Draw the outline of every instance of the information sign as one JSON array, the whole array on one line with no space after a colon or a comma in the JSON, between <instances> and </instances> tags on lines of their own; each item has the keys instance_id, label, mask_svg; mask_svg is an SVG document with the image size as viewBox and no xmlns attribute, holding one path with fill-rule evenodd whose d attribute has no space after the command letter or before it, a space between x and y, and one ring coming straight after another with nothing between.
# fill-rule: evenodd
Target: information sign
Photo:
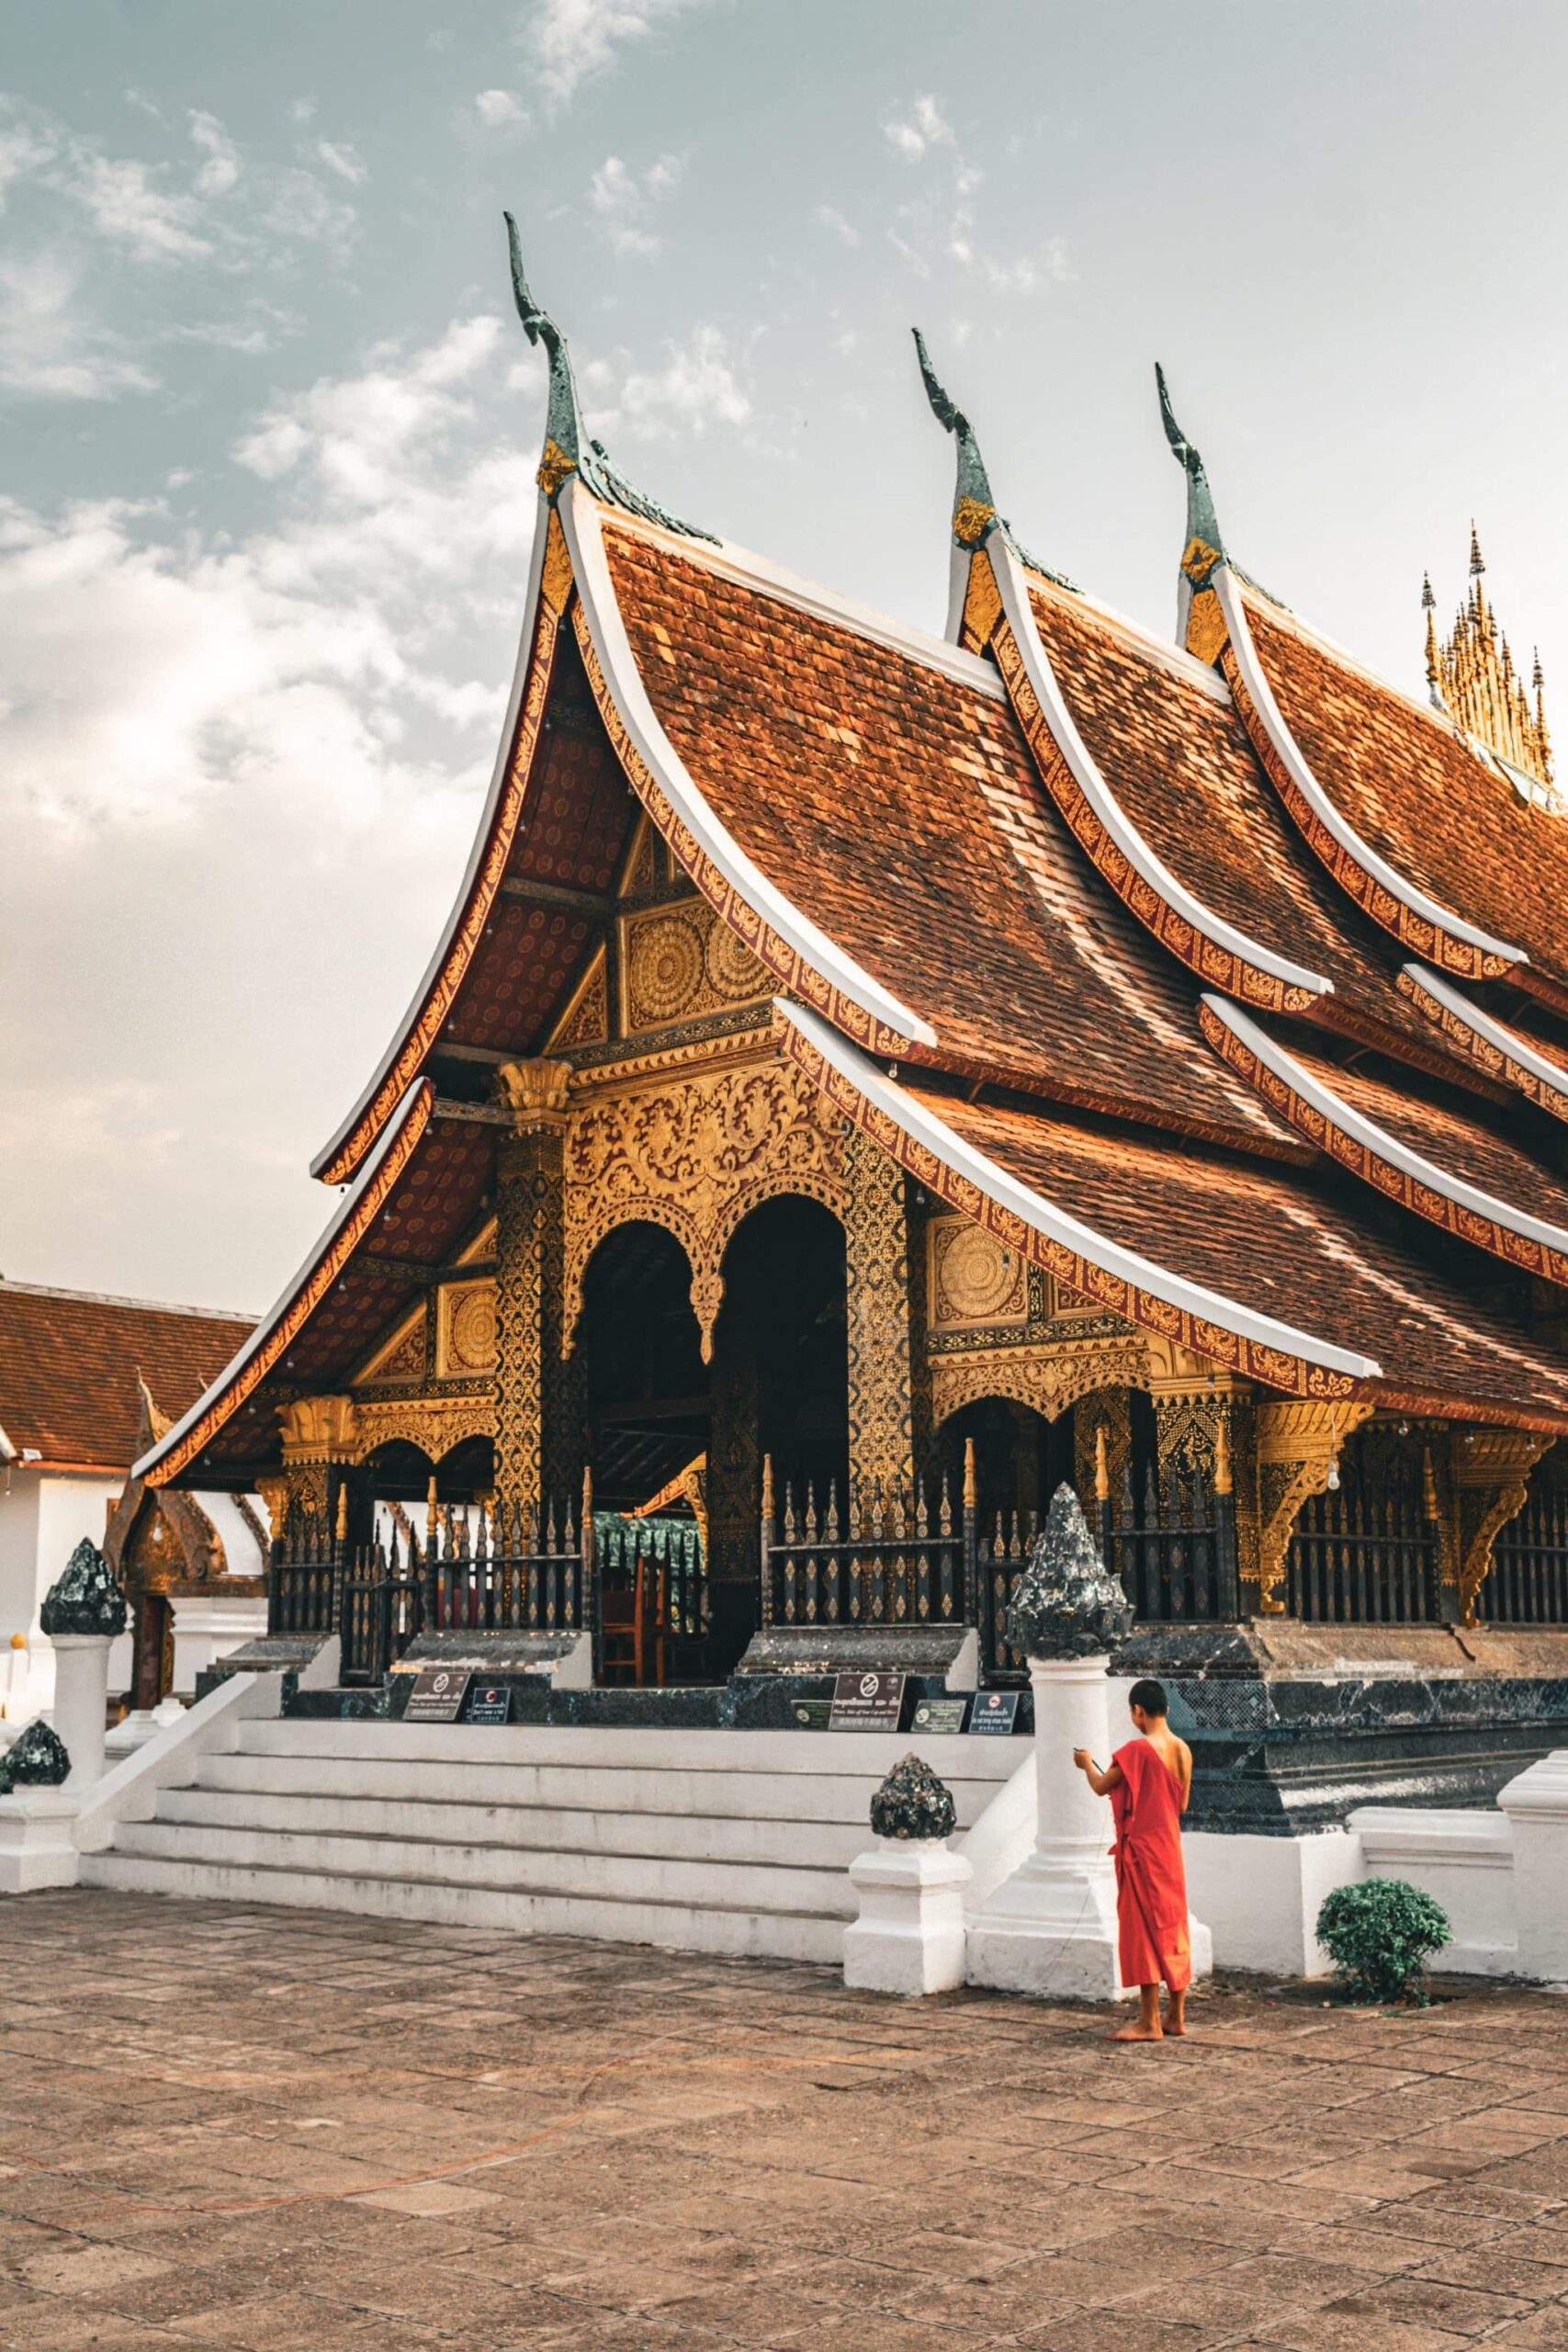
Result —
<instances>
[{"instance_id":1,"label":"information sign","mask_svg":"<svg viewBox=\"0 0 1568 2352\"><path fill-rule=\"evenodd\" d=\"M963 1733L968 1703L966 1697L923 1699L916 1704L911 1722L911 1730L939 1735Z\"/></svg>"},{"instance_id":2,"label":"information sign","mask_svg":"<svg viewBox=\"0 0 1568 2352\"><path fill-rule=\"evenodd\" d=\"M469 1672L446 1668L422 1669L415 1677L403 1717L404 1722L423 1723L457 1722L472 1677Z\"/></svg>"},{"instance_id":3,"label":"information sign","mask_svg":"<svg viewBox=\"0 0 1568 2352\"><path fill-rule=\"evenodd\" d=\"M829 1718L829 1729L836 1731L896 1731L899 1726L906 1678L902 1672L845 1671L837 1675Z\"/></svg>"},{"instance_id":4,"label":"information sign","mask_svg":"<svg viewBox=\"0 0 1568 2352\"><path fill-rule=\"evenodd\" d=\"M988 1691L977 1693L973 1702L968 1728L971 1734L992 1736L1010 1736L1015 1729L1021 1693Z\"/></svg>"},{"instance_id":5,"label":"information sign","mask_svg":"<svg viewBox=\"0 0 1568 2352\"><path fill-rule=\"evenodd\" d=\"M510 1685L491 1685L476 1684L471 1691L465 1719L469 1724L502 1724L509 1722L513 1693Z\"/></svg>"}]
</instances>

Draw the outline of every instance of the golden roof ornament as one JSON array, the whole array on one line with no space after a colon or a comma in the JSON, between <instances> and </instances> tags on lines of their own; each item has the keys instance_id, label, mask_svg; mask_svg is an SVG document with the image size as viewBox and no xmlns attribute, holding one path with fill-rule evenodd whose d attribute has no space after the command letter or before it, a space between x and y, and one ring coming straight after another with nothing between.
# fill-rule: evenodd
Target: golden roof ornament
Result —
<instances>
[{"instance_id":1,"label":"golden roof ornament","mask_svg":"<svg viewBox=\"0 0 1568 2352\"><path fill-rule=\"evenodd\" d=\"M1538 651L1533 658L1530 688L1527 688L1483 584L1485 564L1472 518L1468 565L1470 586L1447 640L1438 640L1429 576L1424 576L1422 603L1426 616L1426 668L1431 701L1520 777L1541 788L1538 797L1555 806L1550 738L1544 713L1543 675Z\"/></svg>"}]
</instances>

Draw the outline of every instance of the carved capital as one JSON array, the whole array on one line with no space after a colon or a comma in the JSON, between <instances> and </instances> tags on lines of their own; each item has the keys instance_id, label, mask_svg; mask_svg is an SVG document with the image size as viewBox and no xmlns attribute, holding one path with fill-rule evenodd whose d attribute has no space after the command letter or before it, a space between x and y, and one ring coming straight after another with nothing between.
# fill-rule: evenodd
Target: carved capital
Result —
<instances>
[{"instance_id":1,"label":"carved capital","mask_svg":"<svg viewBox=\"0 0 1568 2352\"><path fill-rule=\"evenodd\" d=\"M1460 1433L1452 1449L1452 1472L1457 1502L1458 1585L1462 1622L1468 1627L1477 1623L1479 1594L1492 1566L1495 1542L1505 1526L1522 1510L1528 1498L1529 1472L1554 1441L1547 1435L1508 1430L1480 1430Z\"/></svg>"},{"instance_id":2,"label":"carved capital","mask_svg":"<svg viewBox=\"0 0 1568 2352\"><path fill-rule=\"evenodd\" d=\"M512 1114L515 1131L520 1136L564 1125L571 1066L569 1062L541 1057L502 1065L495 1073L496 1095Z\"/></svg>"},{"instance_id":3,"label":"carved capital","mask_svg":"<svg viewBox=\"0 0 1568 2352\"><path fill-rule=\"evenodd\" d=\"M1144 1384L1154 1399L1198 1396L1244 1396L1251 1394L1251 1384L1228 1371L1220 1368L1175 1341L1151 1333L1144 1341L1147 1353L1147 1374Z\"/></svg>"},{"instance_id":4,"label":"carved capital","mask_svg":"<svg viewBox=\"0 0 1568 2352\"><path fill-rule=\"evenodd\" d=\"M1347 1436L1370 1418L1375 1408L1371 1401L1266 1400L1258 1407L1256 1428L1260 1520L1258 1554L1258 1613L1285 1613L1277 1588L1284 1580L1287 1554L1297 1514L1309 1496L1326 1491L1329 1469Z\"/></svg>"},{"instance_id":5,"label":"carved capital","mask_svg":"<svg viewBox=\"0 0 1568 2352\"><path fill-rule=\"evenodd\" d=\"M349 1396L339 1395L299 1399L278 1408L284 1463L288 1464L356 1461L360 1450L355 1401Z\"/></svg>"}]
</instances>

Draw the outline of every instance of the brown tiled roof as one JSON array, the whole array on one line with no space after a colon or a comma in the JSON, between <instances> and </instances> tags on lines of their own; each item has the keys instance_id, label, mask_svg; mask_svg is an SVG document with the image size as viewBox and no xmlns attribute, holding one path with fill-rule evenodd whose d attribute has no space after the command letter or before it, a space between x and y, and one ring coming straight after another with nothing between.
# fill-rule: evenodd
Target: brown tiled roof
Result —
<instances>
[{"instance_id":1,"label":"brown tiled roof","mask_svg":"<svg viewBox=\"0 0 1568 2352\"><path fill-rule=\"evenodd\" d=\"M1376 1359L1390 1390L1487 1412L1505 1408L1568 1429L1568 1361L1559 1360L1465 1294L1458 1283L1344 1193L1332 1176L1320 1182L1299 1171L1076 1122L1048 1111L966 1102L905 1072L906 1091L975 1148L1107 1238L1254 1309Z\"/></svg>"},{"instance_id":2,"label":"brown tiled roof","mask_svg":"<svg viewBox=\"0 0 1568 2352\"><path fill-rule=\"evenodd\" d=\"M140 1424L139 1370L160 1410L175 1418L186 1411L231 1357L253 1327L254 1319L0 1280L0 1422L18 1455L30 1448L41 1456L40 1467L70 1466L124 1473L136 1453Z\"/></svg>"},{"instance_id":3,"label":"brown tiled roof","mask_svg":"<svg viewBox=\"0 0 1568 2352\"><path fill-rule=\"evenodd\" d=\"M1313 1011L1324 1023L1393 1035L1426 1064L1433 1060L1431 1029L1392 985L1398 952L1334 887L1286 815L1257 761L1241 721L1228 698L1220 699L1089 602L1031 581L1031 599L1041 639L1071 715L1111 791L1154 851L1198 901L1257 942L1329 979L1336 993Z\"/></svg>"},{"instance_id":4,"label":"brown tiled roof","mask_svg":"<svg viewBox=\"0 0 1568 2352\"><path fill-rule=\"evenodd\" d=\"M617 524L604 532L611 575L639 673L660 719L698 789L742 850L807 918L937 1031L942 1049L1079 1102L1121 1103L1159 1121L1278 1145L1280 1132L1228 1072L1205 1069L1194 1050L1196 990L1104 889L1044 801L1032 763L1005 700L819 613L808 612L652 537Z\"/></svg>"},{"instance_id":5,"label":"brown tiled roof","mask_svg":"<svg viewBox=\"0 0 1568 2352\"><path fill-rule=\"evenodd\" d=\"M1504 776L1472 752L1449 721L1413 704L1254 595L1246 605L1258 654L1289 729L1320 786L1355 831L1404 877L1460 917L1528 954L1533 966L1568 995L1568 822L1526 802Z\"/></svg>"}]
</instances>

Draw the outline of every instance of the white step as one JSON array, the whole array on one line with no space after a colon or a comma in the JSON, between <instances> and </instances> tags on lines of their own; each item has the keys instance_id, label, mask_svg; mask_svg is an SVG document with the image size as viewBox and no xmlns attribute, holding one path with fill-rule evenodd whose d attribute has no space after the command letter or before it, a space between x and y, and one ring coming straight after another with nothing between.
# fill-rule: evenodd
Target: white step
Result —
<instances>
[{"instance_id":1,"label":"white step","mask_svg":"<svg viewBox=\"0 0 1568 2352\"><path fill-rule=\"evenodd\" d=\"M479 1805L530 1805L590 1813L615 1811L844 1823L866 1828L870 1796L886 1770L837 1771L830 1775L777 1774L728 1767L700 1771L626 1764L615 1767L351 1758L309 1753L251 1752L208 1756L202 1762L199 1785L209 1789L282 1795L321 1792L400 1803L431 1796ZM953 1774L949 1780L961 1827L968 1826L1009 1774L1006 1770L978 1779ZM976 1747L1008 1750L1011 1743L980 1741ZM1010 1768L1022 1759L1022 1748L1003 1758Z\"/></svg>"},{"instance_id":2,"label":"white step","mask_svg":"<svg viewBox=\"0 0 1568 2352\"><path fill-rule=\"evenodd\" d=\"M83 1858L85 1883L141 1891L289 1905L714 1951L838 1962L845 1922L855 1914L847 1865L869 1840L869 1798L887 1770L915 1746L953 1789L962 1827L976 1819L1028 1751L1021 1743L958 1737L529 1726L409 1725L365 1721L252 1718L241 1724L238 1750L202 1758L194 1786L163 1790L152 1821L119 1824L111 1851Z\"/></svg>"},{"instance_id":3,"label":"white step","mask_svg":"<svg viewBox=\"0 0 1568 2352\"><path fill-rule=\"evenodd\" d=\"M347 1877L328 1873L181 1862L111 1851L81 1857L81 1883L122 1891L324 1909L380 1917L653 1945L665 1950L701 1951L736 1957L774 1957L836 1965L842 1960L842 1920L723 1908L537 1896L483 1886L457 1886L449 1883Z\"/></svg>"},{"instance_id":4,"label":"white step","mask_svg":"<svg viewBox=\"0 0 1568 2352\"><path fill-rule=\"evenodd\" d=\"M676 1856L542 1852L500 1845L466 1845L457 1840L276 1831L185 1824L159 1817L152 1822L121 1824L117 1830L114 1851L152 1859L388 1878L450 1879L462 1885L479 1883L527 1893L678 1904L698 1908L708 1903L850 1917L855 1908L844 1871L791 1865L690 1861Z\"/></svg>"},{"instance_id":5,"label":"white step","mask_svg":"<svg viewBox=\"0 0 1568 2352\"><path fill-rule=\"evenodd\" d=\"M222 1786L207 1787L205 1771L201 1786L163 1792L156 1810L159 1822L317 1835L336 1832L368 1838L396 1837L547 1851L633 1856L677 1856L711 1862L846 1867L867 1842L863 1804L851 1821L784 1820L747 1815L539 1806L421 1799L412 1795L367 1799L333 1792L280 1792L237 1788L226 1776Z\"/></svg>"}]
</instances>

